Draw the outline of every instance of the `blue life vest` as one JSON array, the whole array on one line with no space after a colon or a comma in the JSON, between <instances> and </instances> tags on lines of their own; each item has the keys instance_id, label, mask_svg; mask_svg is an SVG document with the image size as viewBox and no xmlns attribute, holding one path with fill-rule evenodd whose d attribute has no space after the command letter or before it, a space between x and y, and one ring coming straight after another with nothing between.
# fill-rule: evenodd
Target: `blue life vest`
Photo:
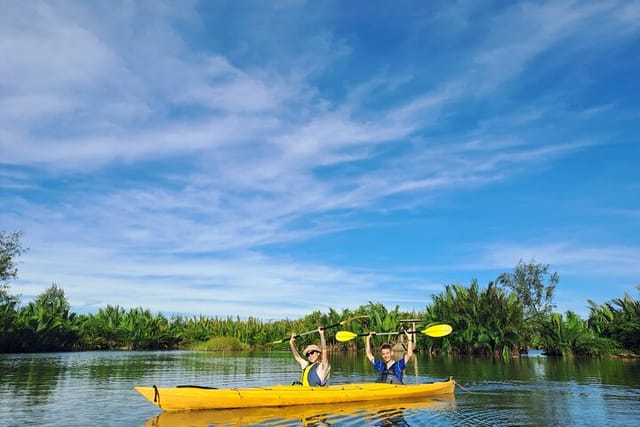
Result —
<instances>
[{"instance_id":1,"label":"blue life vest","mask_svg":"<svg viewBox=\"0 0 640 427\"><path fill-rule=\"evenodd\" d=\"M316 363L310 364L305 367L302 372L300 381L303 386L324 386L326 383L326 378L323 383L317 373L317 368L319 364L317 361Z\"/></svg>"},{"instance_id":2,"label":"blue life vest","mask_svg":"<svg viewBox=\"0 0 640 427\"><path fill-rule=\"evenodd\" d=\"M406 366L406 364L403 358L399 360L394 362L391 366L387 367L383 362L376 359L374 361L374 365L378 373L378 377L375 381L381 383L399 384L403 384L403 371Z\"/></svg>"}]
</instances>

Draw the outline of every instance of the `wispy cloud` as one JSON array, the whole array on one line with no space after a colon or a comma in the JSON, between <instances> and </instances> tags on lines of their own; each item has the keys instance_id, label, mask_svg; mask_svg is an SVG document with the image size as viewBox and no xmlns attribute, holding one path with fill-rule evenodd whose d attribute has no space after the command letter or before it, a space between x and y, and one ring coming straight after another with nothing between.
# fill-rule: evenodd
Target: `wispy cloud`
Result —
<instances>
[{"instance_id":1,"label":"wispy cloud","mask_svg":"<svg viewBox=\"0 0 640 427\"><path fill-rule=\"evenodd\" d=\"M428 20L437 28L447 28L449 48L459 53L454 61L441 52L371 69L359 67L366 35L336 31L334 11L318 5L254 6L258 9L237 15L228 4L229 21L192 4L132 3L111 11L101 4L8 3L0 23L0 70L0 105L0 178L1 200L12 206L0 214L5 227L25 230L26 243L34 249L23 267L23 284L30 294L52 280L62 283L78 306L96 301L170 309L176 300L183 311L237 313L240 301L261 301L244 307L246 313L276 314L278 301L289 300L291 315L310 310L315 289L342 289L322 300L331 307L371 299L412 301L409 294L438 281L409 274L382 274L380 269L316 262L272 251L274 245L299 245L327 235L372 226L380 216L435 206L435 201L458 191L469 191L507 182L604 144L619 129L610 122L622 112L615 100L568 104L566 86L540 92L534 82L555 67L567 66L562 54L575 58L634 41L638 28L638 2L555 2L510 4L476 21L481 12L474 4L435 14ZM514 265L518 258L552 259L571 271L584 262L604 274L611 265L628 274L638 274L624 251L637 252L633 246L598 251L585 244L518 245L507 241L491 249L476 267ZM420 25L411 26L396 50L418 51L431 30ZM408 291L385 290L392 283L403 284ZM403 224L403 217L388 217L385 224Z\"/></svg>"},{"instance_id":2,"label":"wispy cloud","mask_svg":"<svg viewBox=\"0 0 640 427\"><path fill-rule=\"evenodd\" d=\"M488 268L492 269L507 268L516 265L520 258L526 262L533 259L543 264L553 264L553 268L563 270L565 274L587 276L591 275L608 276L640 276L640 267L636 261L640 253L640 248L635 246L619 246L613 245L597 247L592 247L576 241L569 241L557 240L543 244L515 244L511 242L495 243L483 249L483 254L478 260L478 264L474 264L469 268Z\"/></svg>"},{"instance_id":3,"label":"wispy cloud","mask_svg":"<svg viewBox=\"0 0 640 427\"><path fill-rule=\"evenodd\" d=\"M123 255L111 249L81 247L71 244L52 247L41 245L27 257L23 267L27 270L44 274L28 273L29 280L20 282L22 293L29 295L40 293L51 281L50 276L58 277L57 282L63 285L75 307L101 306L119 304L126 307L144 305L168 313L238 314L242 316L256 316L267 319L298 316L308 313L309 308L321 305L321 309L353 307L348 301L360 301L366 305L368 296L375 294L376 298L390 305L398 300L393 289L381 293L375 286L397 280L378 273L356 273L338 268L267 257L256 253L247 253L215 258L188 259L168 254L150 257L143 253ZM317 301L318 291L324 295L322 303Z\"/></svg>"},{"instance_id":4,"label":"wispy cloud","mask_svg":"<svg viewBox=\"0 0 640 427\"><path fill-rule=\"evenodd\" d=\"M603 49L613 40L630 37L628 35L639 32L638 25L629 18L636 13L637 3L631 5L626 2L589 2L567 1L565 2L530 3L516 3L505 9L486 22L489 32L485 39L485 47L474 57L481 75L487 79L485 87L488 91L495 85L521 74L533 61L538 60L540 55L546 54L545 61L561 62L554 55L569 55L577 57L594 49Z\"/></svg>"}]
</instances>

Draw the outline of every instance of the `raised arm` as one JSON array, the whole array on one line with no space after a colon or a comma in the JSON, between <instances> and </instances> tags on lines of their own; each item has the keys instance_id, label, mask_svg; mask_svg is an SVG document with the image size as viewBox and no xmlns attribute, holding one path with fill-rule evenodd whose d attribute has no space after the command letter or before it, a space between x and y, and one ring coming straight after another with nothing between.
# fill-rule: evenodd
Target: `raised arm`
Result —
<instances>
[{"instance_id":1,"label":"raised arm","mask_svg":"<svg viewBox=\"0 0 640 427\"><path fill-rule=\"evenodd\" d=\"M371 338L373 334L370 332L366 337L366 355L369 360L373 363L374 361L374 357L371 351Z\"/></svg>"},{"instance_id":2,"label":"raised arm","mask_svg":"<svg viewBox=\"0 0 640 427\"><path fill-rule=\"evenodd\" d=\"M324 328L320 327L319 326L318 331L320 336L321 350L321 365L322 365L325 370L329 365L327 350L326 341L324 333Z\"/></svg>"},{"instance_id":3,"label":"raised arm","mask_svg":"<svg viewBox=\"0 0 640 427\"><path fill-rule=\"evenodd\" d=\"M413 350L414 346L413 339L411 335L405 331L405 335L406 335L408 340L407 347L407 351L404 356L405 363L408 363L411 358L413 354Z\"/></svg>"},{"instance_id":4,"label":"raised arm","mask_svg":"<svg viewBox=\"0 0 640 427\"><path fill-rule=\"evenodd\" d=\"M290 340L289 339L290 348L292 352L294 358L303 370L307 363L305 359L301 357L297 350L295 346L295 332L292 332Z\"/></svg>"}]
</instances>

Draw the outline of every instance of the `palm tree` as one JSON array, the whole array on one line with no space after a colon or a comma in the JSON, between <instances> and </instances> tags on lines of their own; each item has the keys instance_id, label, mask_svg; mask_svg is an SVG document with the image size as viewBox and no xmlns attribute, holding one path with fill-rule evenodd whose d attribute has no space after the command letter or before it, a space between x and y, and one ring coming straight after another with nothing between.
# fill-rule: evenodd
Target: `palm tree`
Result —
<instances>
[{"instance_id":1,"label":"palm tree","mask_svg":"<svg viewBox=\"0 0 640 427\"><path fill-rule=\"evenodd\" d=\"M443 293L432 296L433 304L426 309L426 320L432 322L446 322L452 325L454 331L450 337L441 340L443 349L464 354L493 354L506 356L518 350L524 343L524 337L522 333L524 325L524 315L522 306L517 297L490 283L486 289L480 290L477 282L474 278L468 288L458 284L447 285ZM434 344L429 342L429 348L433 350Z\"/></svg>"},{"instance_id":2,"label":"palm tree","mask_svg":"<svg viewBox=\"0 0 640 427\"><path fill-rule=\"evenodd\" d=\"M70 307L63 290L54 283L34 300L20 310L17 319L20 351L63 351L72 349L78 335L75 319L75 313L70 313Z\"/></svg>"},{"instance_id":3,"label":"palm tree","mask_svg":"<svg viewBox=\"0 0 640 427\"><path fill-rule=\"evenodd\" d=\"M640 301L636 301L630 295L625 294L623 298L614 299L604 304L599 305L590 300L588 301L590 309L589 324L592 329L602 337L612 339L616 341L625 349L640 353ZM640 284L636 288L640 290Z\"/></svg>"}]
</instances>

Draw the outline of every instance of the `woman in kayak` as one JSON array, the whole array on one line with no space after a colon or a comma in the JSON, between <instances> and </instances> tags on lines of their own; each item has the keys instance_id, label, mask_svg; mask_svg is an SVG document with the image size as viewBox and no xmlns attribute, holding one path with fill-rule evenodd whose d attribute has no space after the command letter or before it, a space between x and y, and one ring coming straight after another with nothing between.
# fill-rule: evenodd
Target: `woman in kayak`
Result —
<instances>
[{"instance_id":1,"label":"woman in kayak","mask_svg":"<svg viewBox=\"0 0 640 427\"><path fill-rule=\"evenodd\" d=\"M392 356L392 346L389 344L383 344L380 348L380 356L382 360L375 359L371 351L371 337L376 334L372 331L366 338L366 352L367 358L371 361L378 372L378 377L375 382L395 384L403 384L403 371L413 354L413 343L410 335L405 331L408 341L408 346L407 351L403 357L396 361Z\"/></svg>"},{"instance_id":2,"label":"woman in kayak","mask_svg":"<svg viewBox=\"0 0 640 427\"><path fill-rule=\"evenodd\" d=\"M324 328L320 327L318 331L320 335L320 347L314 344L308 346L304 349L303 354L306 358L301 357L295 346L295 333L292 333L289 343L295 360L299 364L302 369L301 379L299 383L304 386L324 386L327 382L331 368L328 359L326 347L326 342L324 334Z\"/></svg>"}]
</instances>

